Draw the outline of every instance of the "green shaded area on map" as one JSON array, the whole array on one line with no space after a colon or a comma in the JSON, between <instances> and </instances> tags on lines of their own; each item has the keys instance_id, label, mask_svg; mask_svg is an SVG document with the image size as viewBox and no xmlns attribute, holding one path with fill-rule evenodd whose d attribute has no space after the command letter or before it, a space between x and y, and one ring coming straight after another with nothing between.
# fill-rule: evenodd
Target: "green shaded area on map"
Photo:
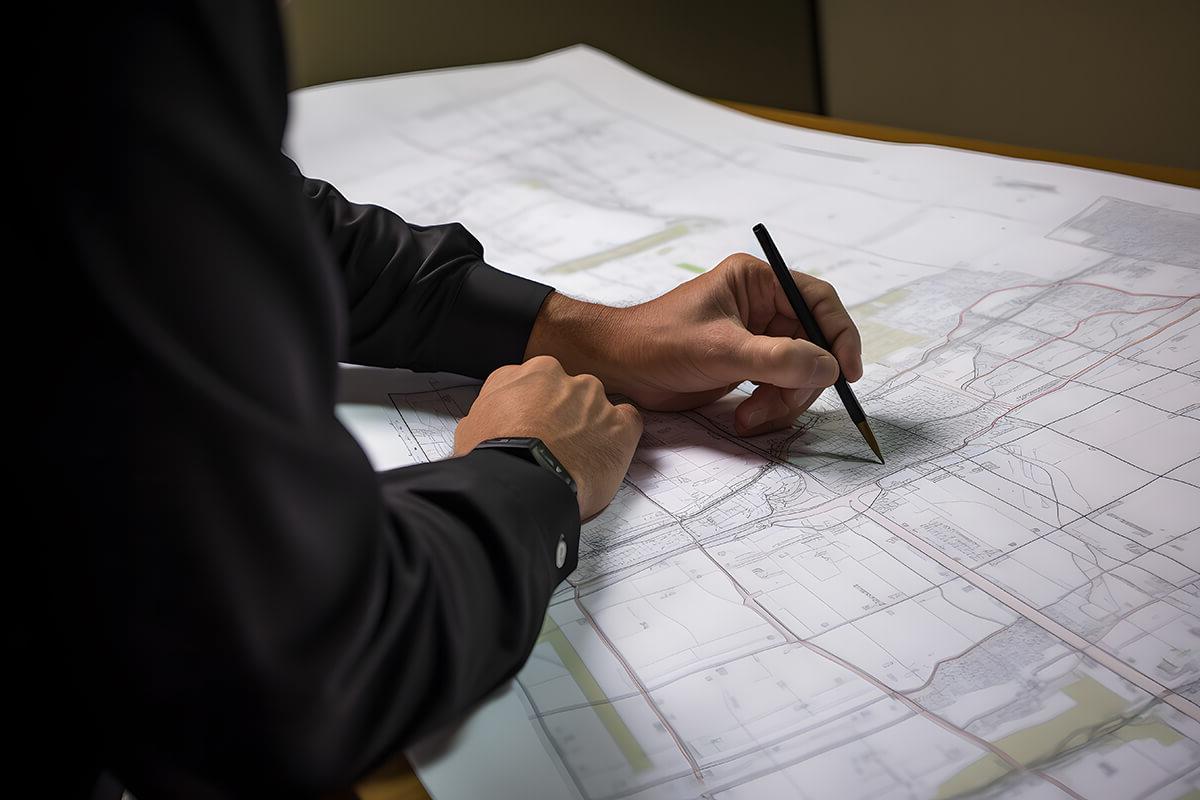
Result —
<instances>
[{"instance_id":1,"label":"green shaded area on map","mask_svg":"<svg viewBox=\"0 0 1200 800\"><path fill-rule=\"evenodd\" d=\"M561 662L578 686L598 718L635 773L650 769L653 765L613 705L608 701L602 689L573 646L553 620L547 615L536 643L549 643Z\"/></svg>"},{"instance_id":2,"label":"green shaded area on map","mask_svg":"<svg viewBox=\"0 0 1200 800\"><path fill-rule=\"evenodd\" d=\"M908 296L909 290L905 288L896 288L875 299L853 306L849 310L860 332L863 345L863 363L881 363L887 356L904 348L921 344L927 340L925 336L889 326L877 321L872 318L904 300Z\"/></svg>"},{"instance_id":3,"label":"green shaded area on map","mask_svg":"<svg viewBox=\"0 0 1200 800\"><path fill-rule=\"evenodd\" d=\"M663 230L623 243L601 251L564 262L543 270L543 274L567 274L587 270L610 261L626 257L652 248L680 237L711 224L710 220L698 219L681 220L671 224Z\"/></svg>"},{"instance_id":4,"label":"green shaded area on map","mask_svg":"<svg viewBox=\"0 0 1200 800\"><path fill-rule=\"evenodd\" d=\"M863 314L870 315L884 311L906 299L909 293L908 288L900 287L889 291L873 299L851 306L849 310L856 314Z\"/></svg>"},{"instance_id":5,"label":"green shaded area on map","mask_svg":"<svg viewBox=\"0 0 1200 800\"><path fill-rule=\"evenodd\" d=\"M1162 721L1147 719L1136 720L1126 723L1124 715L1129 713L1128 701L1089 676L1083 677L1062 690L1075 702L1073 706L1054 718L1001 738L993 744L1026 767L1041 764L1068 750L1106 735L1123 742L1151 739L1168 746L1184 737ZM991 752L963 769L940 786L937 796L939 800L971 793L996 782L1012 771L1012 767Z\"/></svg>"},{"instance_id":6,"label":"green shaded area on map","mask_svg":"<svg viewBox=\"0 0 1200 800\"><path fill-rule=\"evenodd\" d=\"M863 363L881 363L884 358L902 349L924 343L927 339L923 336L887 326L867 318L856 321L863 344Z\"/></svg>"},{"instance_id":7,"label":"green shaded area on map","mask_svg":"<svg viewBox=\"0 0 1200 800\"><path fill-rule=\"evenodd\" d=\"M704 268L687 262L680 262L675 264L675 266L681 269L698 274L702 274L708 271Z\"/></svg>"}]
</instances>

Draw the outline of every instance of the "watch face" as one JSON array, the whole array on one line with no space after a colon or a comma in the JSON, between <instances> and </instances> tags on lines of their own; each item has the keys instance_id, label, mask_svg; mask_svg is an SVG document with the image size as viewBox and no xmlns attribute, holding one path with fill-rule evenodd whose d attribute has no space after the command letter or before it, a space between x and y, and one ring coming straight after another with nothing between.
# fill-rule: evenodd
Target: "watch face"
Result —
<instances>
[{"instance_id":1,"label":"watch face","mask_svg":"<svg viewBox=\"0 0 1200 800\"><path fill-rule=\"evenodd\" d=\"M577 492L577 484L560 462L555 458L547 446L540 440L534 439L535 444L531 449L534 459L545 468L558 476L571 488L572 492Z\"/></svg>"}]
</instances>

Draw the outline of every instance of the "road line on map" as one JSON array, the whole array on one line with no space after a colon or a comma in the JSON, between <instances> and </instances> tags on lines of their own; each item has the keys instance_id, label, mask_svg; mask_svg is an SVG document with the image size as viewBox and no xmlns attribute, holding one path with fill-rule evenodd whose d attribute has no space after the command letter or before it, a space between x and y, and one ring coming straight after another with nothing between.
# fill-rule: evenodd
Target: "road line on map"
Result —
<instances>
[{"instance_id":1,"label":"road line on map","mask_svg":"<svg viewBox=\"0 0 1200 800\"><path fill-rule=\"evenodd\" d=\"M1069 340L1086 323L1101 316L1120 315L1130 315L1134 316L1147 313L1171 311L1179 308L1193 298L1186 298L1173 305L1167 306L1160 306L1139 310L1110 309L1092 314L1077 321L1070 331L1060 335L1056 335L1023 352L1008 358L1004 361L982 373L977 374L959 387L963 392L972 383L990 375L1010 364L1056 342ZM998 400L994 394L991 400Z\"/></svg>"},{"instance_id":2,"label":"road line on map","mask_svg":"<svg viewBox=\"0 0 1200 800\"><path fill-rule=\"evenodd\" d=\"M643 696L649 706L673 740L690 767L697 781L703 781L701 770L699 765L677 733L654 702L645 686L634 670L596 622L592 615L585 606L580 598L578 589L575 589L575 601L576 605L604 644L623 667Z\"/></svg>"},{"instance_id":3,"label":"road line on map","mask_svg":"<svg viewBox=\"0 0 1200 800\"><path fill-rule=\"evenodd\" d=\"M1153 332L1134 341L1128 343L1115 350L1110 352L1099 360L1063 379L1059 385L1014 405L998 417L989 425L976 431L965 438L962 446L950 452L956 452L966 446L973 439L991 430L1003 419L1017 410L1029 404L1070 386L1080 376L1098 367L1110 359L1119 355L1130 348L1156 337L1197 313L1200 309L1194 309L1185 315L1162 326ZM1113 396L1126 396L1119 393Z\"/></svg>"},{"instance_id":4,"label":"road line on map","mask_svg":"<svg viewBox=\"0 0 1200 800\"><path fill-rule=\"evenodd\" d=\"M1102 649L1084 639L988 579L972 571L921 538L877 511L864 508L861 513L886 528L887 530L987 594L1045 630L1152 695L1162 695L1163 701L1200 723L1200 707L1149 677Z\"/></svg>"},{"instance_id":5,"label":"road line on map","mask_svg":"<svg viewBox=\"0 0 1200 800\"><path fill-rule=\"evenodd\" d=\"M1037 769L1031 769L997 746L985 739L956 726L864 670L807 639L799 638L799 644L866 681L888 696L908 707L913 712L953 734L966 739L982 749L993 754L1009 765L1017 772L1034 774L1050 783L1077 800L1087 800L1055 778ZM773 612L759 604L764 612L774 618Z\"/></svg>"}]
</instances>

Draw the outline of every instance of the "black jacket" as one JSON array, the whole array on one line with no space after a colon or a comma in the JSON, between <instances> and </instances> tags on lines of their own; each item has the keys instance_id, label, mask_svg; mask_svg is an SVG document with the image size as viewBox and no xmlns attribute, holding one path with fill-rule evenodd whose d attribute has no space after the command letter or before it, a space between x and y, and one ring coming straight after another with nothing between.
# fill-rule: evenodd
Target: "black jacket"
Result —
<instances>
[{"instance_id":1,"label":"black jacket","mask_svg":"<svg viewBox=\"0 0 1200 800\"><path fill-rule=\"evenodd\" d=\"M24 601L11 607L20 652L16 728L32 753L51 754L53 770L33 769L40 797L85 795L98 770L109 769L139 797L308 794L348 784L418 735L454 719L519 668L534 644L551 591L575 566L579 526L576 500L557 477L496 451L377 474L334 414L336 361L483 376L499 365L521 361L532 322L549 289L487 267L479 243L459 225L412 226L385 209L352 204L326 183L306 179L280 154L287 106L284 56L274 0L45 5L27 35L64 28L54 12L72 17L42 65L23 70L15 185L23 210L12 233L37 251L8 265L30 281L11 297L29 314L24 341L38 345L13 363L29 392L18 418L34 456L18 500L36 514L10 554ZM557 570L554 549L565 533L570 556Z\"/></svg>"}]
</instances>

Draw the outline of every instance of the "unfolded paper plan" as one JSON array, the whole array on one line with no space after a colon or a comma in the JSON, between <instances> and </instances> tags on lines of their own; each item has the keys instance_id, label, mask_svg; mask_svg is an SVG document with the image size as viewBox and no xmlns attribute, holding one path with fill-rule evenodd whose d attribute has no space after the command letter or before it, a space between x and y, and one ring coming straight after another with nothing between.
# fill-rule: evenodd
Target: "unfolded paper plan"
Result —
<instances>
[{"instance_id":1,"label":"unfolded paper plan","mask_svg":"<svg viewBox=\"0 0 1200 800\"><path fill-rule=\"evenodd\" d=\"M833 282L862 330L867 368L856 388L888 463L875 464L832 391L790 431L743 440L732 433L731 411L744 392L695 413L647 413L643 443L612 506L583 528L579 568L556 593L532 656L510 689L485 704L454 737L414 753L419 774L435 800L501 798L772 800L776 798L1197 798L1200 782L1200 191L1091 171L922 146L891 145L799 129L747 117L668 88L593 50L576 48L527 62L349 83L294 93L288 148L306 174L330 180L354 201L380 204L419 224L461 221L483 242L488 263L592 300L621 305L656 296L740 250L758 254L751 226L765 221L791 266ZM476 387L454 376L347 368L341 415L379 469L445 457Z\"/></svg>"}]
</instances>

